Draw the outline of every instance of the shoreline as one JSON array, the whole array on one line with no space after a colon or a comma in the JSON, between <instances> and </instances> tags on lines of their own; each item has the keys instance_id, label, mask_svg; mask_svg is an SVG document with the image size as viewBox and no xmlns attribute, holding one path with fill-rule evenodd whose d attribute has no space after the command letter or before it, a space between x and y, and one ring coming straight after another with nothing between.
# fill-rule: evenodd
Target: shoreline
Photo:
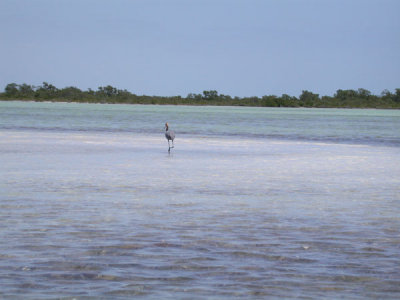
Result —
<instances>
[{"instance_id":1,"label":"shoreline","mask_svg":"<svg viewBox=\"0 0 400 300\"><path fill-rule=\"evenodd\" d=\"M351 109L374 110L400 110L400 107L364 107L352 106L346 107L336 106L338 107L330 106L273 106L243 105L245 104L232 105L205 103L206 104L198 103L188 104L160 103L136 103L114 102L106 102L84 101L72 101L64 100L60 101L56 100L45 100L23 99L0 99L0 102L18 102L41 103L49 103L72 104L92 104L115 105L129 105L152 106L168 106L207 107L235 107L258 108L269 108L276 109L283 108L290 109L288 108L299 109Z\"/></svg>"}]
</instances>

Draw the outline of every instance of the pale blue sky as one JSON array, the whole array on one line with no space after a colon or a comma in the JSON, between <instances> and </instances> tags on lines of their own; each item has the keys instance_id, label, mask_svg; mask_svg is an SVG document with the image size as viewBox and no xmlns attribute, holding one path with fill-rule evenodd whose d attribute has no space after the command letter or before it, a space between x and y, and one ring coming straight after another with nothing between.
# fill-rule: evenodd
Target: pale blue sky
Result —
<instances>
[{"instance_id":1,"label":"pale blue sky","mask_svg":"<svg viewBox=\"0 0 400 300\"><path fill-rule=\"evenodd\" d=\"M211 89L233 96L254 96L287 94L297 96L305 89L324 95L333 95L337 89L352 89L365 88L376 94L380 94L382 90L400 88L400 0L170 0L0 0L0 90L12 82L38 85L45 81L60 87L75 86L85 90L109 84L138 94L155 95L185 95Z\"/></svg>"}]
</instances>

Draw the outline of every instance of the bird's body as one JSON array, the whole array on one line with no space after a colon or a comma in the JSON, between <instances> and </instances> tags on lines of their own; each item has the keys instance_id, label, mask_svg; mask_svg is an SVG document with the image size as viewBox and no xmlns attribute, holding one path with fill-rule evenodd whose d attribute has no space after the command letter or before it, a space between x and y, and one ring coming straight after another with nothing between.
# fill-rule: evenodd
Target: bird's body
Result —
<instances>
[{"instance_id":1,"label":"bird's body","mask_svg":"<svg viewBox=\"0 0 400 300\"><path fill-rule=\"evenodd\" d=\"M170 149L175 147L174 146L175 133L174 131L170 131L169 128L168 123L166 123L165 126L165 136L168 142L169 147L168 152L170 152ZM170 141L172 141L172 148L170 145Z\"/></svg>"},{"instance_id":2,"label":"bird's body","mask_svg":"<svg viewBox=\"0 0 400 300\"><path fill-rule=\"evenodd\" d=\"M175 135L174 131L166 131L165 136L167 139L168 140L174 141L173 140L175 139Z\"/></svg>"}]
</instances>

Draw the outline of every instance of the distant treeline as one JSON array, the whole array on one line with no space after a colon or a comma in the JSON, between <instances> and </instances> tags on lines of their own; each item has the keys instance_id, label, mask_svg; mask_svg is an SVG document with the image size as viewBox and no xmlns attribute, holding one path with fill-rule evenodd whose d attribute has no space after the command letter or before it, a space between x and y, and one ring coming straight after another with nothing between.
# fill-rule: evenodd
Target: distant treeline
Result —
<instances>
[{"instance_id":1,"label":"distant treeline","mask_svg":"<svg viewBox=\"0 0 400 300\"><path fill-rule=\"evenodd\" d=\"M125 90L121 90L111 86L99 87L97 91L90 89L83 91L75 87L67 87L60 89L44 81L43 84L39 86L11 83L6 86L4 92L0 94L0 100L23 100L67 102L106 103L145 104L199 105L248 106L271 107L305 107L330 108L400 108L400 89L395 89L395 93L385 90L379 96L372 95L370 91L361 88L357 90L337 90L333 96L321 96L305 89L299 97L292 96L285 94L278 96L273 95L258 97L233 97L221 94L214 90L205 91L201 94L188 94L187 97L175 96L168 97L156 96L137 95Z\"/></svg>"}]
</instances>

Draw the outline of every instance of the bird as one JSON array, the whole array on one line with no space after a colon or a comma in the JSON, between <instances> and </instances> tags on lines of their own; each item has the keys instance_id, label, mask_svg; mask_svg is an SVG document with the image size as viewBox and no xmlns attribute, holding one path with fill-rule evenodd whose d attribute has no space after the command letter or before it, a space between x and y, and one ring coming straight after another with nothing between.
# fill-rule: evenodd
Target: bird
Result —
<instances>
[{"instance_id":1,"label":"bird","mask_svg":"<svg viewBox=\"0 0 400 300\"><path fill-rule=\"evenodd\" d=\"M168 152L170 152L170 149L173 148L174 148L174 143L175 135L174 131L169 131L169 128L168 123L165 123L165 136L168 142L169 147ZM170 145L170 139L172 142L172 148Z\"/></svg>"}]
</instances>

